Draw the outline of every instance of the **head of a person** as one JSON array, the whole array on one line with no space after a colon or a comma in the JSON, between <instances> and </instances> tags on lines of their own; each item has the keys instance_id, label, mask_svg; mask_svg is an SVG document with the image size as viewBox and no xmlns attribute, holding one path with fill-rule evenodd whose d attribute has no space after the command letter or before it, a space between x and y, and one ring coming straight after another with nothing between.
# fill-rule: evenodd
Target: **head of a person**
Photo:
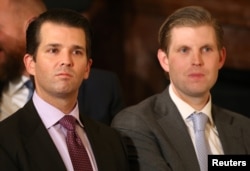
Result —
<instances>
[{"instance_id":1,"label":"head of a person","mask_svg":"<svg viewBox=\"0 0 250 171\"><path fill-rule=\"evenodd\" d=\"M176 93L185 100L189 97L204 97L208 98L210 94L210 90L217 80L219 70L224 64L226 56L226 51L223 42L223 32L222 28L213 16L204 8L197 6L189 6L177 10L166 19L160 28L158 38L160 47L157 54L159 62L166 73L168 73L170 81Z\"/></svg>"},{"instance_id":2,"label":"head of a person","mask_svg":"<svg viewBox=\"0 0 250 171\"><path fill-rule=\"evenodd\" d=\"M0 82L7 82L12 80L20 76L25 73L25 68L23 62L23 57L25 53L26 42L25 37L27 27L30 21L33 18L46 10L46 8L42 1L43 0L0 0L0 59Z\"/></svg>"},{"instance_id":3,"label":"head of a person","mask_svg":"<svg viewBox=\"0 0 250 171\"><path fill-rule=\"evenodd\" d=\"M41 15L29 25L29 27L27 31L26 38L27 43L26 46L26 52L34 56L35 59L36 55L36 52L41 42L41 28L44 24L49 22L57 25L61 25L69 27L72 27L80 29L85 33L86 43L86 54L89 59L91 56L91 28L89 22L85 17L74 11L69 9L59 8L57 9L51 9Z\"/></svg>"},{"instance_id":4,"label":"head of a person","mask_svg":"<svg viewBox=\"0 0 250 171\"><path fill-rule=\"evenodd\" d=\"M66 97L65 95L72 95L77 96L78 90L82 81L88 78L89 73L92 62L91 56L91 29L88 20L80 14L74 11L67 9L50 9L40 15L30 23L26 33L26 54L24 57L24 61L26 68L30 75L32 75L34 80L37 93L43 97L58 95Z\"/></svg>"},{"instance_id":5,"label":"head of a person","mask_svg":"<svg viewBox=\"0 0 250 171\"><path fill-rule=\"evenodd\" d=\"M194 27L203 26L205 25L210 26L214 29L216 38L216 41L218 49L222 49L224 45L223 41L223 37L224 35L223 30L220 24L211 14L211 13L202 7L198 6L186 6L188 7L181 8L177 10L167 18L161 26L159 31L158 38L159 44L161 49L168 53L170 42L171 44L171 32L173 28L180 27Z\"/></svg>"}]
</instances>

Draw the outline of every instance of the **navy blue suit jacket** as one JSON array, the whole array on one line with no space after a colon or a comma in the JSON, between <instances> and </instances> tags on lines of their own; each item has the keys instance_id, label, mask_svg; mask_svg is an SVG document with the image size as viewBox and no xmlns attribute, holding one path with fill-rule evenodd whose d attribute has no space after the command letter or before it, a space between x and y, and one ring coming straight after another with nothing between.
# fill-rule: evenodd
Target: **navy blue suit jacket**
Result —
<instances>
[{"instance_id":1,"label":"navy blue suit jacket","mask_svg":"<svg viewBox=\"0 0 250 171\"><path fill-rule=\"evenodd\" d=\"M88 80L84 81L79 90L78 100L80 112L81 113L90 117L91 118L106 124L110 125L111 121L116 114L124 107L124 103L122 93L121 86L117 75L112 72L107 71L93 68L92 67Z\"/></svg>"}]
</instances>

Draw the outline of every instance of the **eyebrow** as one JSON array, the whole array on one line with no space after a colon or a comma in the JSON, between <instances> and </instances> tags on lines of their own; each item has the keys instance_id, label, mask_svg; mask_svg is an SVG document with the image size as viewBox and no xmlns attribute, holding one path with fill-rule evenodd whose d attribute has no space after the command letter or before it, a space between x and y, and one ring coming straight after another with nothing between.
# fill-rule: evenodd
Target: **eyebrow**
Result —
<instances>
[{"instance_id":1,"label":"eyebrow","mask_svg":"<svg viewBox=\"0 0 250 171\"><path fill-rule=\"evenodd\" d=\"M60 47L64 45L57 43L51 43L44 46L47 47ZM81 49L85 51L86 51L86 48L82 46L78 45L72 45L71 47L74 49Z\"/></svg>"},{"instance_id":2,"label":"eyebrow","mask_svg":"<svg viewBox=\"0 0 250 171\"><path fill-rule=\"evenodd\" d=\"M50 44L46 44L45 47L56 47L63 46L61 44L57 43L48 43Z\"/></svg>"},{"instance_id":3,"label":"eyebrow","mask_svg":"<svg viewBox=\"0 0 250 171\"><path fill-rule=\"evenodd\" d=\"M78 45L73 45L73 49L80 49L86 51L86 48Z\"/></svg>"}]
</instances>

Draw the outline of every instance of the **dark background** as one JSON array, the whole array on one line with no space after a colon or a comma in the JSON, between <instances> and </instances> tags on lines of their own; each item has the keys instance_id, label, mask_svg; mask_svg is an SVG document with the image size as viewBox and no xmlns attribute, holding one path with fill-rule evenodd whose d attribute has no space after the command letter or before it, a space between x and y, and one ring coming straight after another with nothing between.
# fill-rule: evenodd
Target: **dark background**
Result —
<instances>
[{"instance_id":1,"label":"dark background","mask_svg":"<svg viewBox=\"0 0 250 171\"><path fill-rule=\"evenodd\" d=\"M126 104L131 105L136 104L147 97L160 92L165 88L168 82L157 60L156 54L158 46L157 39L158 30L161 24L169 14L178 8L189 5L199 5L208 9L220 22L223 26L225 33L225 43L227 50L227 58L225 66L220 72L218 81L212 90L213 102L227 108L241 113L250 117L250 113L248 109L250 105L249 99L250 95L250 12L250 1L246 0L208 0L180 0L176 1L170 0L69 0L44 0L49 8L61 7L74 9L88 17L92 25L94 34L93 41L93 48L92 57L94 61L93 66L115 72L120 78Z\"/></svg>"}]
</instances>

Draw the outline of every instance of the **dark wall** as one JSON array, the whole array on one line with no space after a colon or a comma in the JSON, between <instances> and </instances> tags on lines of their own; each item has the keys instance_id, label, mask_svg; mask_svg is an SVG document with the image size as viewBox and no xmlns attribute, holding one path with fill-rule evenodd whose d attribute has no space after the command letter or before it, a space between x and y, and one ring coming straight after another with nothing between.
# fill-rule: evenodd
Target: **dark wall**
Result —
<instances>
[{"instance_id":1,"label":"dark wall","mask_svg":"<svg viewBox=\"0 0 250 171\"><path fill-rule=\"evenodd\" d=\"M248 112L247 108L249 104L248 99L250 96L250 85L249 81L250 67L250 53L249 49L250 45L250 1L246 0L199 0L177 0L179 1L166 0L89 0L87 7L83 9L85 15L88 16L92 24L94 33L93 54L93 66L113 71L120 77L121 83L124 91L124 95L127 105L132 105L154 94L162 91L167 86L168 82L157 60L156 54L158 46L157 39L158 30L161 24L169 14L178 8L189 5L199 5L208 9L220 22L223 26L225 33L225 43L227 50L227 59L224 68L221 70L218 81L212 91L213 96L213 101L217 104L244 114L250 116L250 112ZM74 1L66 1L70 3Z\"/></svg>"},{"instance_id":2,"label":"dark wall","mask_svg":"<svg viewBox=\"0 0 250 171\"><path fill-rule=\"evenodd\" d=\"M164 76L156 58L157 46L158 48L157 38L158 30L161 24L169 14L178 8L189 5L199 5L208 9L219 21L223 26L225 33L225 43L227 50L227 59L224 67L220 72L218 81L212 90L213 100L216 104L241 113L250 117L250 113L247 108L249 104L248 98L250 98L250 50L249 52L250 42L249 40L250 36L250 1L244 0L240 0L236 1L232 0L209 0L211 1L203 0L198 1L194 0L180 0L176 1L166 0L135 0L129 4L130 8L124 10L125 19L124 21L126 30L125 35L124 47L125 59L125 70L126 80L131 80L131 82L125 84L125 90L127 93L128 104L132 104L136 103L150 95L162 91L168 82Z\"/></svg>"}]
</instances>

